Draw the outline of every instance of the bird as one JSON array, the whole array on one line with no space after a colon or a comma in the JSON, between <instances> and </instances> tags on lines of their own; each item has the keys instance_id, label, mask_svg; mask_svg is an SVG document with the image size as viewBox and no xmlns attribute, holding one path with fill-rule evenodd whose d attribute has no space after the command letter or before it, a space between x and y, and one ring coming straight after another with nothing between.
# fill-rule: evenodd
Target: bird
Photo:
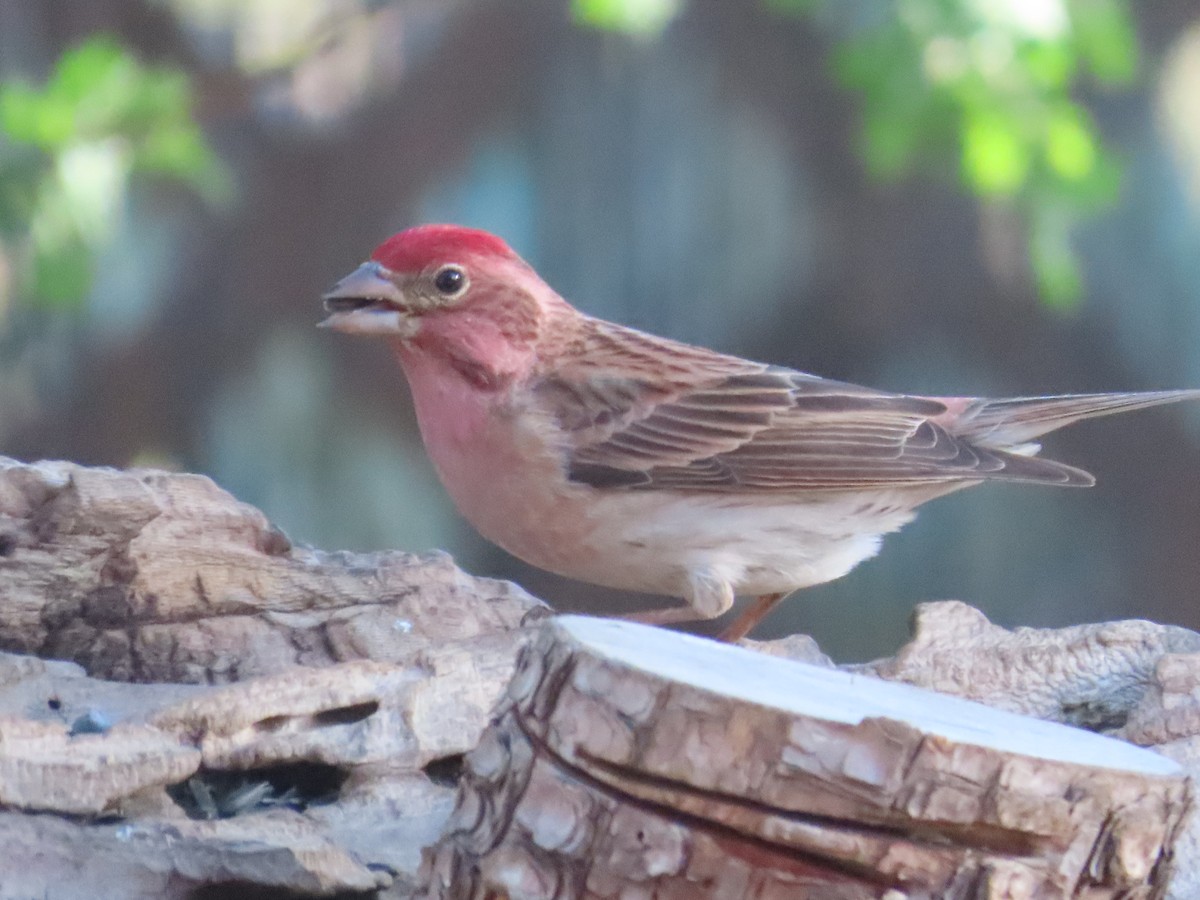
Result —
<instances>
[{"instance_id":1,"label":"bird","mask_svg":"<svg viewBox=\"0 0 1200 900\"><path fill-rule=\"evenodd\" d=\"M423 224L394 234L323 296L326 329L385 339L406 376L424 445L441 481L460 512L482 536L535 567L594 584L680 598L683 604L641 611L629 618L660 625L714 619L730 611L737 595L755 598L717 637L733 642L749 634L785 595L841 577L878 552L883 536L911 522L919 505L963 488L995 480L1077 488L1095 484L1087 471L1037 455L1040 436L1080 420L1200 397L1198 389L1005 398L941 397L886 392L690 345L587 315L570 305L497 235L457 225Z\"/></svg>"}]
</instances>

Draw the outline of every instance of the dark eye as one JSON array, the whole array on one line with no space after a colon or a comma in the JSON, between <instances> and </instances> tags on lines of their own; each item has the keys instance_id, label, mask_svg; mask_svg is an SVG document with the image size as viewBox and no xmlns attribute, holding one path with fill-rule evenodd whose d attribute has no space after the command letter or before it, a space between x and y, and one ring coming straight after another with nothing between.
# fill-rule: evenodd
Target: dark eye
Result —
<instances>
[{"instance_id":1,"label":"dark eye","mask_svg":"<svg viewBox=\"0 0 1200 900\"><path fill-rule=\"evenodd\" d=\"M449 296L457 294L465 287L467 279L463 270L455 266L447 266L438 271L434 279L434 286L441 294Z\"/></svg>"}]
</instances>

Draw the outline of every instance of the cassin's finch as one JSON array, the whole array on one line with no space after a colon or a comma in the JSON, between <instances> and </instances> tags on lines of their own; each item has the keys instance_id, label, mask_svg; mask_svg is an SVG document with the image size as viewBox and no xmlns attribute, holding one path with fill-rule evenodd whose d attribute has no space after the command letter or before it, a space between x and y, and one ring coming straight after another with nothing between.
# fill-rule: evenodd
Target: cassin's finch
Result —
<instances>
[{"instance_id":1,"label":"cassin's finch","mask_svg":"<svg viewBox=\"0 0 1200 900\"><path fill-rule=\"evenodd\" d=\"M1082 470L1036 456L1038 436L1085 418L1200 397L1200 390L1001 399L909 396L886 393L690 346L589 317L570 306L500 239L485 232L447 225L425 225L394 235L324 297L330 329L387 338L410 383L424 444L458 509L483 535L530 564L596 584L683 597L689 606L651 612L643 620L664 622L716 617L729 610L737 593L755 595L758 601L722 634L731 640L745 635L787 592L838 578L878 551L882 534L898 530L928 500L989 479L1084 487L1094 479Z\"/></svg>"}]
</instances>

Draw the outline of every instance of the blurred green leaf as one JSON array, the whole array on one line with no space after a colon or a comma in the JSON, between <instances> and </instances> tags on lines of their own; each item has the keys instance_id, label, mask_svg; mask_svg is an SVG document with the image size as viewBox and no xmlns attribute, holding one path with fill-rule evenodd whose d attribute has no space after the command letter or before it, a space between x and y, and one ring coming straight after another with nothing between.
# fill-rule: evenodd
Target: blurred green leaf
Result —
<instances>
[{"instance_id":1,"label":"blurred green leaf","mask_svg":"<svg viewBox=\"0 0 1200 900\"><path fill-rule=\"evenodd\" d=\"M1069 86L1070 80L1076 70L1076 58L1068 46L1060 42L1025 42L1017 48L1017 64L1026 71L1035 87L1047 92L1056 91L1065 91Z\"/></svg>"},{"instance_id":2,"label":"blurred green leaf","mask_svg":"<svg viewBox=\"0 0 1200 900\"><path fill-rule=\"evenodd\" d=\"M974 192L982 196L1012 195L1025 184L1030 166L1030 152L1018 123L996 110L971 110L964 118L962 141L962 166L965 179Z\"/></svg>"},{"instance_id":3,"label":"blurred green leaf","mask_svg":"<svg viewBox=\"0 0 1200 900\"><path fill-rule=\"evenodd\" d=\"M1025 3L983 0L859 0L855 15L844 14L834 56L834 73L841 83L862 93L861 152L872 175L894 178L917 165L936 173L950 147L957 146L960 179L977 197L1005 197L1024 218L1032 277L1046 303L1065 309L1082 294L1080 268L1069 239L1075 225L1117 199L1121 166L1105 149L1088 114L1070 96L1078 79L1087 72L1106 84L1127 84L1137 73L1137 45L1126 0L1031 0ZM775 10L810 12L815 4L770 0ZM848 9L834 0L825 0L823 12Z\"/></svg>"},{"instance_id":4,"label":"blurred green leaf","mask_svg":"<svg viewBox=\"0 0 1200 900\"><path fill-rule=\"evenodd\" d=\"M1108 84L1129 84L1135 76L1138 64L1138 50L1136 38L1126 4L1120 0L1071 0L1069 7L1076 43L1080 55L1096 78Z\"/></svg>"},{"instance_id":5,"label":"blurred green leaf","mask_svg":"<svg viewBox=\"0 0 1200 900\"><path fill-rule=\"evenodd\" d=\"M87 100L100 92L107 92L110 82L120 79L123 68L127 77L136 77L137 65L112 37L105 35L96 35L64 54L60 59L53 75L46 88L46 93L55 95L74 104L82 105Z\"/></svg>"},{"instance_id":6,"label":"blurred green leaf","mask_svg":"<svg viewBox=\"0 0 1200 900\"><path fill-rule=\"evenodd\" d=\"M1092 173L1095 167L1097 154L1096 141L1090 126L1081 110L1072 104L1064 104L1053 111L1046 126L1045 145L1046 157L1051 169L1068 181L1078 182Z\"/></svg>"},{"instance_id":7,"label":"blurred green leaf","mask_svg":"<svg viewBox=\"0 0 1200 900\"><path fill-rule=\"evenodd\" d=\"M0 167L0 238L27 267L21 276L33 298L60 307L81 301L89 288L92 260L120 215L131 178L141 172L180 182L211 202L223 203L232 197L232 180L192 117L192 91L186 74L163 66L145 66L111 37L99 34L63 54L45 84L38 88L19 82L0 82Z\"/></svg>"},{"instance_id":8,"label":"blurred green leaf","mask_svg":"<svg viewBox=\"0 0 1200 900\"><path fill-rule=\"evenodd\" d=\"M1020 212L1026 224L1031 274L1046 302L1064 309L1082 294L1081 272L1069 240L1072 229L1086 217L1117 199L1121 166L1105 149L1087 113L1070 97L1076 80L1085 72L1106 84L1126 84L1136 76L1139 50L1126 0L765 0L767 7L788 16L808 16L835 32L831 66L839 83L862 94L862 116L858 148L871 175L894 180L919 166L939 174L948 160L957 159L960 181L979 198L1004 198ZM587 25L656 35L679 10L683 0L571 0L576 19Z\"/></svg>"},{"instance_id":9,"label":"blurred green leaf","mask_svg":"<svg viewBox=\"0 0 1200 900\"><path fill-rule=\"evenodd\" d=\"M675 18L682 8L684 0L572 0L571 6L575 20L581 24L597 28L651 36L658 34Z\"/></svg>"},{"instance_id":10,"label":"blurred green leaf","mask_svg":"<svg viewBox=\"0 0 1200 900\"><path fill-rule=\"evenodd\" d=\"M30 144L46 150L51 150L65 143L71 138L74 126L74 113L70 103L57 97L45 96L24 85L18 84L0 84L0 128L13 141Z\"/></svg>"}]
</instances>

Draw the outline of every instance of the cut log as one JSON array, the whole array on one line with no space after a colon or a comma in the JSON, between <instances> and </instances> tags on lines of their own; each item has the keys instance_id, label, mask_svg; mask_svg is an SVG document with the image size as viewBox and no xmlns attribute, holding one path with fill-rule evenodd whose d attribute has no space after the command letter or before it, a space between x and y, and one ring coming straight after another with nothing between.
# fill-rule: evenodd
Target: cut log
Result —
<instances>
[{"instance_id":1,"label":"cut log","mask_svg":"<svg viewBox=\"0 0 1200 900\"><path fill-rule=\"evenodd\" d=\"M1130 744L904 685L782 659L628 623L565 616L549 624L523 653L500 715L468 758L455 815L426 864L429 897L485 897L840 898L1139 898L1161 896L1169 874L1171 840L1189 804L1189 783L1176 763Z\"/></svg>"}]
</instances>

